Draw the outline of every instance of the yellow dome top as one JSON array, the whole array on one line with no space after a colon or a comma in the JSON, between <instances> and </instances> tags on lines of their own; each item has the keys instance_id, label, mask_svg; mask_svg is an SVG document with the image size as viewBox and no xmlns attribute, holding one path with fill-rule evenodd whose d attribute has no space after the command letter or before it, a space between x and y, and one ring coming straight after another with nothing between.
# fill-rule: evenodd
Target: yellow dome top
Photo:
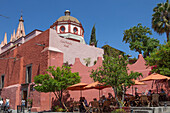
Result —
<instances>
[{"instance_id":1,"label":"yellow dome top","mask_svg":"<svg viewBox=\"0 0 170 113\"><path fill-rule=\"evenodd\" d=\"M66 21L70 20L71 21L75 21L77 23L81 23L74 17L70 16L70 11L68 10L65 11L65 16L61 16L57 21Z\"/></svg>"}]
</instances>

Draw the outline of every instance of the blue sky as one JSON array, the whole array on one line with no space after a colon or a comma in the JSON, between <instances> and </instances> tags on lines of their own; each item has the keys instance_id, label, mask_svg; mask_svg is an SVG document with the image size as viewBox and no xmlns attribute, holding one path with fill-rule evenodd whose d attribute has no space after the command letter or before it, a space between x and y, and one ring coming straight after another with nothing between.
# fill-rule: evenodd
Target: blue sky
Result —
<instances>
[{"instance_id":1,"label":"blue sky","mask_svg":"<svg viewBox=\"0 0 170 113\"><path fill-rule=\"evenodd\" d=\"M50 27L59 17L64 15L65 10L70 10L72 16L77 18L82 24L85 31L85 39L86 43L89 43L92 28L95 23L96 27L96 35L98 42L98 47L101 47L106 44L132 55L132 56L137 57L138 53L130 50L128 44L122 42L124 30L128 29L140 23L144 26L151 28L151 21L153 12L153 8L159 3L165 2L167 0L125 0L121 1L117 0L0 0L0 14L10 18L5 18L0 16L0 42L2 41L6 31L7 33L8 42L14 29L17 30L18 25L20 16L22 10L23 16L26 35L35 29L43 30L44 31L50 28ZM160 36L155 32L151 29L153 34L151 37L158 39L163 44L166 39L166 35L164 34Z\"/></svg>"}]
</instances>

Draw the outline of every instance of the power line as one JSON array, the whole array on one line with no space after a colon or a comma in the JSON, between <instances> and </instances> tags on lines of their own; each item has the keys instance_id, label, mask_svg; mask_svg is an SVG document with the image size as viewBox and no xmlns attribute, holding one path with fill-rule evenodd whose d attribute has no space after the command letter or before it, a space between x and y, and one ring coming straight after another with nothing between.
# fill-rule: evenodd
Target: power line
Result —
<instances>
[{"instance_id":1,"label":"power line","mask_svg":"<svg viewBox=\"0 0 170 113\"><path fill-rule=\"evenodd\" d=\"M5 16L0 14L0 16L5 17L3 18L8 18L9 20L9 17Z\"/></svg>"}]
</instances>

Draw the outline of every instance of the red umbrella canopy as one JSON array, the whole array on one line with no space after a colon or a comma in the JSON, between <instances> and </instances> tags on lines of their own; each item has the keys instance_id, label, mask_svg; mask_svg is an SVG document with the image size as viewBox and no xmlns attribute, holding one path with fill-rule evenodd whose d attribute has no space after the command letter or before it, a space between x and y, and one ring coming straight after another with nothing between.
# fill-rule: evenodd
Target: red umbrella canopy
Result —
<instances>
[{"instance_id":1,"label":"red umbrella canopy","mask_svg":"<svg viewBox=\"0 0 170 113\"><path fill-rule=\"evenodd\" d=\"M165 76L160 74L154 73L141 80L142 81L146 81L155 80L168 79L169 81L170 77Z\"/></svg>"},{"instance_id":2,"label":"red umbrella canopy","mask_svg":"<svg viewBox=\"0 0 170 113\"><path fill-rule=\"evenodd\" d=\"M88 85L87 83L78 83L76 84L75 84L71 86L68 87L67 90L84 90L84 87Z\"/></svg>"}]
</instances>

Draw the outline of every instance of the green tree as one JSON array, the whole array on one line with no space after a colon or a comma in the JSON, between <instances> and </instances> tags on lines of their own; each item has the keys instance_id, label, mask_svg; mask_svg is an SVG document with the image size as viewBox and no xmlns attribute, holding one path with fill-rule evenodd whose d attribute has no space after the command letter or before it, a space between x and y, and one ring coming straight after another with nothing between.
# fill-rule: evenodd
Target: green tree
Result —
<instances>
[{"instance_id":1,"label":"green tree","mask_svg":"<svg viewBox=\"0 0 170 113\"><path fill-rule=\"evenodd\" d=\"M90 46L92 44L96 45L94 46L97 47L97 43L98 41L96 39L96 30L95 25L94 23L91 33L90 44L89 42Z\"/></svg>"},{"instance_id":2,"label":"green tree","mask_svg":"<svg viewBox=\"0 0 170 113\"><path fill-rule=\"evenodd\" d=\"M104 49L104 55L111 56L112 57L116 57L122 54L123 54L125 53L121 51L112 47L108 45L105 45L101 48Z\"/></svg>"},{"instance_id":3,"label":"green tree","mask_svg":"<svg viewBox=\"0 0 170 113\"><path fill-rule=\"evenodd\" d=\"M80 82L80 77L78 73L72 73L70 69L72 69L68 66L63 66L62 68L58 67L55 70L54 67L50 66L49 67L47 70L48 73L44 74L45 75L41 74L34 77L34 79L35 85L36 83L35 89L40 92L53 92L58 100L60 101L60 105L62 105L62 101L63 91L67 89L66 88L72 85Z\"/></svg>"},{"instance_id":4,"label":"green tree","mask_svg":"<svg viewBox=\"0 0 170 113\"><path fill-rule=\"evenodd\" d=\"M148 64L151 66L155 66L153 65L157 66L155 68L154 67L152 71L160 74L165 75L170 77L170 41L168 42L164 45L162 45L157 49L153 50L155 51L151 53L150 58L149 55L146 59L147 63Z\"/></svg>"},{"instance_id":5,"label":"green tree","mask_svg":"<svg viewBox=\"0 0 170 113\"><path fill-rule=\"evenodd\" d=\"M139 25L133 27L129 29L124 31L124 35L123 40L125 43L129 43L130 50L134 50L135 51L140 53L138 54L142 54L142 52L144 57L149 56L149 55L153 50L155 48L159 46L159 40L152 38L151 38L147 35L152 35L152 34L149 28L145 26L144 27L140 24L137 24Z\"/></svg>"},{"instance_id":6,"label":"green tree","mask_svg":"<svg viewBox=\"0 0 170 113\"><path fill-rule=\"evenodd\" d=\"M170 7L169 0L168 0L164 3L161 3L157 4L157 5L153 10L154 14L153 12L152 19L152 27L154 30L155 31L160 34L166 33L167 37L167 42L169 41L170 25Z\"/></svg>"},{"instance_id":7,"label":"green tree","mask_svg":"<svg viewBox=\"0 0 170 113\"><path fill-rule=\"evenodd\" d=\"M129 74L128 75L128 70L127 66L128 62L128 56L126 55L124 56L118 56L115 58L107 56L103 56L105 57L103 62L103 66L102 66L95 70L92 70L90 77L92 77L94 81L99 81L101 83L106 83L104 84L109 85L113 88L117 102L119 102L120 107L122 107L124 100L124 95L126 91L126 88L131 86L131 85L135 83L131 80L134 79L135 79L141 75L143 74L136 72L132 72Z\"/></svg>"}]
</instances>

